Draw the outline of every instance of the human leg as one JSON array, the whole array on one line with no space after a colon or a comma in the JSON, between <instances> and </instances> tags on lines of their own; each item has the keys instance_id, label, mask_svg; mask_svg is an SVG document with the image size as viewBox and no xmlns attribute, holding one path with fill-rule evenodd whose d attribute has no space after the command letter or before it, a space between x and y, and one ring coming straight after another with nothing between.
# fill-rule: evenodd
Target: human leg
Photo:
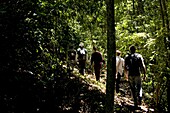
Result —
<instances>
[{"instance_id":1,"label":"human leg","mask_svg":"<svg viewBox=\"0 0 170 113\"><path fill-rule=\"evenodd\" d=\"M71 71L74 71L74 66L75 64L73 60L70 60L69 63L69 67Z\"/></svg>"},{"instance_id":2,"label":"human leg","mask_svg":"<svg viewBox=\"0 0 170 113\"><path fill-rule=\"evenodd\" d=\"M120 73L118 73L116 81L116 93L119 93L119 88L120 80L121 76Z\"/></svg>"},{"instance_id":3,"label":"human leg","mask_svg":"<svg viewBox=\"0 0 170 113\"><path fill-rule=\"evenodd\" d=\"M83 75L84 75L85 67L85 62L83 61L79 61L79 73Z\"/></svg>"},{"instance_id":4,"label":"human leg","mask_svg":"<svg viewBox=\"0 0 170 113\"><path fill-rule=\"evenodd\" d=\"M101 66L97 65L94 65L95 74L97 82L98 81L100 81L100 74Z\"/></svg>"},{"instance_id":5,"label":"human leg","mask_svg":"<svg viewBox=\"0 0 170 113\"><path fill-rule=\"evenodd\" d=\"M135 76L129 76L129 81L132 94L134 102L134 106L137 107L137 100L136 87L135 80Z\"/></svg>"},{"instance_id":6,"label":"human leg","mask_svg":"<svg viewBox=\"0 0 170 113\"><path fill-rule=\"evenodd\" d=\"M140 105L142 100L142 88L141 77L139 76L137 76L135 81L136 81L137 95L138 101L139 106Z\"/></svg>"}]
</instances>

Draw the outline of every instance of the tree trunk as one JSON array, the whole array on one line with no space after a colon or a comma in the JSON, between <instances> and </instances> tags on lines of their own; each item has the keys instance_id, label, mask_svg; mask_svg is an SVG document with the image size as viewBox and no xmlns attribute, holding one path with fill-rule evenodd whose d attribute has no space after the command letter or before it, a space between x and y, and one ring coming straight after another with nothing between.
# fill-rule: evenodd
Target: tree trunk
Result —
<instances>
[{"instance_id":1,"label":"tree trunk","mask_svg":"<svg viewBox=\"0 0 170 113\"><path fill-rule=\"evenodd\" d=\"M114 0L106 0L107 14L107 72L106 89L106 102L105 107L106 113L113 113L114 111L114 93L115 81L116 65L116 52L115 35L115 27L114 10Z\"/></svg>"},{"instance_id":2,"label":"tree trunk","mask_svg":"<svg viewBox=\"0 0 170 113\"><path fill-rule=\"evenodd\" d=\"M132 5L133 9L133 13L131 15L131 22L132 26L131 33L133 34L135 30L134 18L135 16L133 15L137 15L135 13L135 1L133 0L133 4Z\"/></svg>"},{"instance_id":3,"label":"tree trunk","mask_svg":"<svg viewBox=\"0 0 170 113\"><path fill-rule=\"evenodd\" d=\"M138 15L143 14L144 13L144 9L142 0L138 0Z\"/></svg>"}]
</instances>

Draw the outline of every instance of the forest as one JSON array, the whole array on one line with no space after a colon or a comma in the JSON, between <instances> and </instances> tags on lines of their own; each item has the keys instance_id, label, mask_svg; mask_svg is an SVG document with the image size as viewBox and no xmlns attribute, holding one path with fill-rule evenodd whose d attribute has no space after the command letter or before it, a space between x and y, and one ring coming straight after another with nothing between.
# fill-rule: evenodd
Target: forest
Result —
<instances>
[{"instance_id":1,"label":"forest","mask_svg":"<svg viewBox=\"0 0 170 113\"><path fill-rule=\"evenodd\" d=\"M170 17L169 13L170 9L170 0L0 0L0 48L1 52L0 57L0 111L4 113L91 113L133 113L133 107L131 104L131 97L128 83L122 77L121 92L120 96L115 93L115 60L111 58L116 56L116 50L121 50L123 59L129 52L129 48L132 44L136 46L138 52L143 56L146 67L146 80L142 81L143 95L143 108L137 112L146 113L166 113L170 112L170 99L168 95L170 95ZM68 53L71 47L77 49L82 41L87 50L88 58L86 69L90 71L90 59L93 52L93 46L97 47L106 62L106 68L102 68L101 77L101 81L96 81L91 73L87 71L85 75L79 74L77 65L72 72L68 65L69 60Z\"/></svg>"}]
</instances>

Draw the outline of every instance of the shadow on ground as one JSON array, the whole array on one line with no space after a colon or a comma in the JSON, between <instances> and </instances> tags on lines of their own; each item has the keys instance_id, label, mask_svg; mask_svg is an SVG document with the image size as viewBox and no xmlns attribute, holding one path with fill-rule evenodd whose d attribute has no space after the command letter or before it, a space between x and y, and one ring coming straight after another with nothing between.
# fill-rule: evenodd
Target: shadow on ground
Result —
<instances>
[{"instance_id":1,"label":"shadow on ground","mask_svg":"<svg viewBox=\"0 0 170 113\"><path fill-rule=\"evenodd\" d=\"M36 112L41 113L93 113L104 113L105 98L105 94L100 90L90 85L85 81L83 79L73 75L64 72L64 71L60 73L55 73L55 75L54 76L46 77L40 77L36 75L25 72L16 72L12 71L10 72L1 72L0 81L0 104L1 108L0 110L4 112L5 113L32 113ZM133 106L128 105L124 104L127 102L125 102L120 105L119 104L115 104L115 112L120 113L130 113L134 111Z\"/></svg>"}]
</instances>

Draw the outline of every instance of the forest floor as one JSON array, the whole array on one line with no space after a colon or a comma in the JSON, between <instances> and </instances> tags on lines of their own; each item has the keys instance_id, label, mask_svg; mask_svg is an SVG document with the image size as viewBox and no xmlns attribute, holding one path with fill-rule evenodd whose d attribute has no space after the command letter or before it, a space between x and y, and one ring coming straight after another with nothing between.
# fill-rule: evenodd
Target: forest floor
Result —
<instances>
[{"instance_id":1,"label":"forest floor","mask_svg":"<svg viewBox=\"0 0 170 113\"><path fill-rule=\"evenodd\" d=\"M0 112L5 111L2 113L105 113L105 108L106 86L106 72L105 70L102 72L100 82L95 80L95 76L89 73L84 75L84 76L79 74L77 68L72 72L64 70L63 67L59 67L58 70L55 70L54 75L49 77L43 76L38 77L31 74L27 72L23 72L9 71L1 73L0 80ZM152 113L156 111L150 107L150 103L146 103L144 100L142 104L137 111L134 108L131 93L128 82L124 81L122 77L122 81L120 85L120 94L115 93L114 106L114 113ZM144 99L145 101L145 96Z\"/></svg>"},{"instance_id":2,"label":"forest floor","mask_svg":"<svg viewBox=\"0 0 170 113\"><path fill-rule=\"evenodd\" d=\"M121 79L120 88L120 93L117 94L115 91L115 100L114 98L115 102L114 101L115 105L115 109L114 107L116 113L124 113L122 112L131 113L153 113L154 111L154 109L149 107L143 100L142 103L138 108L139 109L134 109L134 106L132 97L130 87L128 82L124 80L123 76ZM89 84L89 88L93 89L96 88L101 92L105 94L106 92L106 72L107 71L103 70L100 78L100 82L96 81L95 79L95 75L91 73L86 74L88 73L86 73L83 77L83 75L78 74L78 70L76 69L74 69L74 75L75 75L82 79L82 81L83 81L87 84ZM84 113L83 111L82 113Z\"/></svg>"}]
</instances>

